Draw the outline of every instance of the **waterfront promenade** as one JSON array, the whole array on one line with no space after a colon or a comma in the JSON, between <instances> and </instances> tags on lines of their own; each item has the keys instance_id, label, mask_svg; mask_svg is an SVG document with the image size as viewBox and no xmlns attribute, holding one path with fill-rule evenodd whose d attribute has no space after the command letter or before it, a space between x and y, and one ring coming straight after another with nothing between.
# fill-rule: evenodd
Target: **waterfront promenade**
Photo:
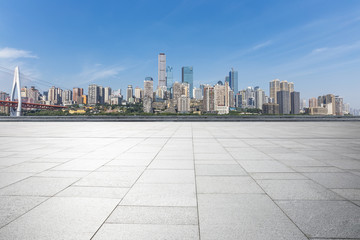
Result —
<instances>
[{"instance_id":1,"label":"waterfront promenade","mask_svg":"<svg viewBox=\"0 0 360 240\"><path fill-rule=\"evenodd\" d=\"M334 239L360 239L360 121L272 122L165 122L0 122L0 239L189 239L267 239L271 240Z\"/></svg>"}]
</instances>

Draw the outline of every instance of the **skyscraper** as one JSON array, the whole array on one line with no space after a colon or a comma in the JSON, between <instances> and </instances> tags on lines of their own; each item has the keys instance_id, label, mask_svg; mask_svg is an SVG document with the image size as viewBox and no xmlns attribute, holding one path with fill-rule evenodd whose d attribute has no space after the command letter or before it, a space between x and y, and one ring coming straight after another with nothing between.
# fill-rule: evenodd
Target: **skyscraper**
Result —
<instances>
[{"instance_id":1,"label":"skyscraper","mask_svg":"<svg viewBox=\"0 0 360 240\"><path fill-rule=\"evenodd\" d=\"M104 102L108 104L111 104L111 99L112 89L109 87L105 87L104 90Z\"/></svg>"},{"instance_id":2,"label":"skyscraper","mask_svg":"<svg viewBox=\"0 0 360 240\"><path fill-rule=\"evenodd\" d=\"M274 103L278 103L277 98L277 92L280 91L280 81L279 79L275 79L270 82L269 90L270 88L270 98L274 99Z\"/></svg>"},{"instance_id":3,"label":"skyscraper","mask_svg":"<svg viewBox=\"0 0 360 240\"><path fill-rule=\"evenodd\" d=\"M149 98L153 99L153 79L150 77L146 77L144 81L144 98L148 97Z\"/></svg>"},{"instance_id":4,"label":"skyscraper","mask_svg":"<svg viewBox=\"0 0 360 240\"><path fill-rule=\"evenodd\" d=\"M190 86L190 90L189 88L190 94L190 98L193 98L193 67L191 66L185 66L187 67L182 67L182 83L188 83Z\"/></svg>"},{"instance_id":5,"label":"skyscraper","mask_svg":"<svg viewBox=\"0 0 360 240\"><path fill-rule=\"evenodd\" d=\"M255 107L258 109L262 109L262 106L265 102L265 93L262 89L258 88L255 92Z\"/></svg>"},{"instance_id":6,"label":"skyscraper","mask_svg":"<svg viewBox=\"0 0 360 240\"><path fill-rule=\"evenodd\" d=\"M299 114L300 112L300 93L298 92L293 91L292 93L291 91L291 114Z\"/></svg>"},{"instance_id":7,"label":"skyscraper","mask_svg":"<svg viewBox=\"0 0 360 240\"><path fill-rule=\"evenodd\" d=\"M98 103L99 103L100 94L99 93L99 87L95 84L91 84L90 86L89 84L88 91L88 104L93 105L97 104Z\"/></svg>"},{"instance_id":8,"label":"skyscraper","mask_svg":"<svg viewBox=\"0 0 360 240\"><path fill-rule=\"evenodd\" d=\"M230 88L234 91L235 94L238 93L238 73L236 70L235 72L233 68L232 69L229 73L229 84Z\"/></svg>"},{"instance_id":9,"label":"skyscraper","mask_svg":"<svg viewBox=\"0 0 360 240\"><path fill-rule=\"evenodd\" d=\"M129 102L130 102L130 101L133 97L133 89L132 85L128 85L126 93L126 101Z\"/></svg>"},{"instance_id":10,"label":"skyscraper","mask_svg":"<svg viewBox=\"0 0 360 240\"><path fill-rule=\"evenodd\" d=\"M158 87L160 87L167 86L166 79L166 55L164 53L160 53L158 56Z\"/></svg>"},{"instance_id":11,"label":"skyscraper","mask_svg":"<svg viewBox=\"0 0 360 240\"><path fill-rule=\"evenodd\" d=\"M140 87L136 87L135 90L135 99L138 100L139 100L143 98L143 91Z\"/></svg>"},{"instance_id":12,"label":"skyscraper","mask_svg":"<svg viewBox=\"0 0 360 240\"><path fill-rule=\"evenodd\" d=\"M167 87L169 90L172 86L173 82L173 67L169 66L167 66L166 69L166 81Z\"/></svg>"},{"instance_id":13,"label":"skyscraper","mask_svg":"<svg viewBox=\"0 0 360 240\"><path fill-rule=\"evenodd\" d=\"M203 110L206 112L210 112L214 111L214 87L207 85L208 86L204 86L203 103Z\"/></svg>"},{"instance_id":14,"label":"skyscraper","mask_svg":"<svg viewBox=\"0 0 360 240\"><path fill-rule=\"evenodd\" d=\"M73 88L73 100L77 105L80 102L82 102L81 96L84 94L83 88Z\"/></svg>"},{"instance_id":15,"label":"skyscraper","mask_svg":"<svg viewBox=\"0 0 360 240\"><path fill-rule=\"evenodd\" d=\"M277 92L277 99L279 106L279 113L282 114L290 114L289 93L290 92L281 90Z\"/></svg>"}]
</instances>

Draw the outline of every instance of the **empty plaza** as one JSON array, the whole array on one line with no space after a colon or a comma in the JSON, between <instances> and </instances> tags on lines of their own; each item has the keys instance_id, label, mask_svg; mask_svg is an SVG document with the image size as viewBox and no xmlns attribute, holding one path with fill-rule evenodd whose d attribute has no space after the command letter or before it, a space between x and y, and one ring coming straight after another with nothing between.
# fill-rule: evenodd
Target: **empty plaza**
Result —
<instances>
[{"instance_id":1,"label":"empty plaza","mask_svg":"<svg viewBox=\"0 0 360 240\"><path fill-rule=\"evenodd\" d=\"M330 122L121 122L0 122L0 239L195 239L275 239L303 240L308 239L360 239L360 121Z\"/></svg>"}]
</instances>

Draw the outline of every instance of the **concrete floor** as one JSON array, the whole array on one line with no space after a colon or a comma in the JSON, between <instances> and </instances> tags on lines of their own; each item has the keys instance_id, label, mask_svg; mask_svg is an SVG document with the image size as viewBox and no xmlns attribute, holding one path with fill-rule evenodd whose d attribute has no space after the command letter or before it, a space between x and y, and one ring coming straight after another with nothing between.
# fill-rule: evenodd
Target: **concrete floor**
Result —
<instances>
[{"instance_id":1,"label":"concrete floor","mask_svg":"<svg viewBox=\"0 0 360 240\"><path fill-rule=\"evenodd\" d=\"M212 239L353 239L360 238L360 122L281 122L275 123L267 122L247 123L243 122L193 123L150 122L128 123L0 123L0 239Z\"/></svg>"}]
</instances>

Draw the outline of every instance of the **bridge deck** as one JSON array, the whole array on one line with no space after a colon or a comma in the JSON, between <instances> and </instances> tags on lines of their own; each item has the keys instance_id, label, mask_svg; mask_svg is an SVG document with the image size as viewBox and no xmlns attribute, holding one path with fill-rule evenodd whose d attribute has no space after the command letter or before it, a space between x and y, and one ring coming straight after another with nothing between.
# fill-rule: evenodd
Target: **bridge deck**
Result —
<instances>
[{"instance_id":1,"label":"bridge deck","mask_svg":"<svg viewBox=\"0 0 360 240\"><path fill-rule=\"evenodd\" d=\"M140 123L54 122L0 122L0 239L200 239L322 239L360 239L360 122L355 122L222 122L198 123L144 122Z\"/></svg>"}]
</instances>

